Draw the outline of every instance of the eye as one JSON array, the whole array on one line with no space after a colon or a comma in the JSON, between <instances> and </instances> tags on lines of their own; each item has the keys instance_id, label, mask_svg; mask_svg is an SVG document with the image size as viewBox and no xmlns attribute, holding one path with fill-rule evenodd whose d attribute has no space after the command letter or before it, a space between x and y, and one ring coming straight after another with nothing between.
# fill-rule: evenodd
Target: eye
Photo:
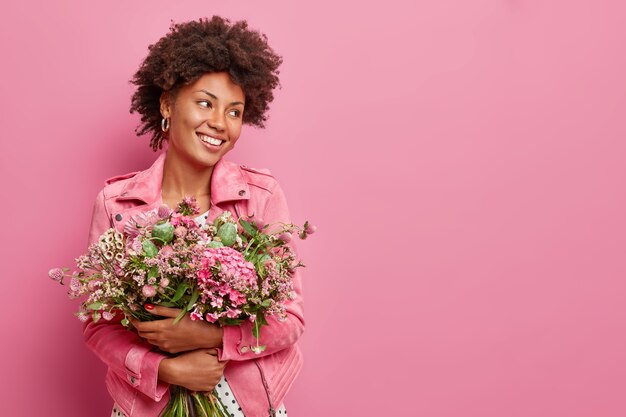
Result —
<instances>
[{"instance_id":1,"label":"eye","mask_svg":"<svg viewBox=\"0 0 626 417\"><path fill-rule=\"evenodd\" d=\"M207 100L201 100L197 102L201 107L210 108L211 106L211 102Z\"/></svg>"},{"instance_id":2,"label":"eye","mask_svg":"<svg viewBox=\"0 0 626 417\"><path fill-rule=\"evenodd\" d=\"M232 110L228 113L230 114L234 117L239 117L241 115L241 111L239 110L233 109L235 110Z\"/></svg>"}]
</instances>

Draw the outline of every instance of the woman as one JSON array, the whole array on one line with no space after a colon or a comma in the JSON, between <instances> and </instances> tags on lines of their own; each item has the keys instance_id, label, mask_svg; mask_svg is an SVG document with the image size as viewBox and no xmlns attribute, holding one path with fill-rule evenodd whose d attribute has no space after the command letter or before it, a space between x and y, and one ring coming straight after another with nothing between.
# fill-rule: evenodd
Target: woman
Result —
<instances>
[{"instance_id":1,"label":"woman","mask_svg":"<svg viewBox=\"0 0 626 417\"><path fill-rule=\"evenodd\" d=\"M96 199L89 238L91 244L110 226L122 232L126 223L137 219L142 213L164 204L172 208L186 196L195 196L203 214L196 221L211 221L227 209L236 217L254 215L265 223L290 222L285 196L277 182L267 170L254 170L222 159L238 141L243 123L263 127L273 90L279 84L278 69L283 60L268 46L266 36L249 29L245 20L232 24L226 19L214 17L171 26L169 33L149 48L149 53L132 80L137 89L132 98L131 111L142 114L138 134L151 133L151 148L156 151L166 143L167 148L147 170L108 179ZM129 331L120 324L120 314L112 321L87 321L84 330L86 344L108 365L106 385L115 402L113 416L157 417L169 401L169 385L174 384L196 391L208 392L215 388L232 416L261 417L286 414L282 401L302 366L302 356L296 343L304 328L300 275L296 270L294 277L295 299L287 305L288 320L281 322L271 317L261 331L259 343L268 347L263 352L255 353L250 347L256 344L249 322L236 326L219 326L203 321L192 321L188 316L175 325L171 323L180 310L148 305L145 310L163 318L150 322L133 322L136 331Z\"/></svg>"}]
</instances>

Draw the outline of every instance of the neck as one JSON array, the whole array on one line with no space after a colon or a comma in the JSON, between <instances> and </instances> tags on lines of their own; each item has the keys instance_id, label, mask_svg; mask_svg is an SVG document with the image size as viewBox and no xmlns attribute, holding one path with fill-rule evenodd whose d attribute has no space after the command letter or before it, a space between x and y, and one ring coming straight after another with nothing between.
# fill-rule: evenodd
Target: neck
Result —
<instances>
[{"instance_id":1,"label":"neck","mask_svg":"<svg viewBox=\"0 0 626 417\"><path fill-rule=\"evenodd\" d=\"M210 196L210 181L214 166L198 166L190 163L182 158L170 149L168 149L163 169L163 176L161 193L163 199L167 199L179 201L184 197L189 196L193 196L199 199L202 197Z\"/></svg>"}]
</instances>

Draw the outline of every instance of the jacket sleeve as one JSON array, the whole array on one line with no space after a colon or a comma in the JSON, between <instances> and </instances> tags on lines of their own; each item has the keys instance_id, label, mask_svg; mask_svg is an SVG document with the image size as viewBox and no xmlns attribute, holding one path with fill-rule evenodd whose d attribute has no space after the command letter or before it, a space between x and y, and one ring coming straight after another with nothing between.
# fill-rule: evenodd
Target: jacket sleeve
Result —
<instances>
[{"instance_id":1,"label":"jacket sleeve","mask_svg":"<svg viewBox=\"0 0 626 417\"><path fill-rule=\"evenodd\" d=\"M257 341L252 332L253 324L248 321L236 326L224 326L223 344L218 350L218 360L247 360L269 355L295 344L304 331L303 302L300 268L296 268L293 278L293 287L296 297L286 303L286 310L287 318L284 322L280 322L273 316L266 316L268 324L261 327L258 344L267 346L265 350L257 354L250 350L250 346L255 346ZM265 224L272 224L280 222L291 223L285 196L281 186L276 182L272 190L272 194L268 202L262 218ZM296 247L293 241L295 237L289 245L297 256Z\"/></svg>"},{"instance_id":2,"label":"jacket sleeve","mask_svg":"<svg viewBox=\"0 0 626 417\"><path fill-rule=\"evenodd\" d=\"M154 347L120 324L123 314L117 314L112 321L100 320L95 324L90 317L84 324L84 339L87 346L114 372L127 382L131 386L155 401L159 401L168 390L170 385L158 380L158 369L160 361L167 356L152 351ZM94 206L88 241L89 245L98 241L99 237L111 226L110 217L105 205L105 194L103 189L97 196Z\"/></svg>"}]
</instances>

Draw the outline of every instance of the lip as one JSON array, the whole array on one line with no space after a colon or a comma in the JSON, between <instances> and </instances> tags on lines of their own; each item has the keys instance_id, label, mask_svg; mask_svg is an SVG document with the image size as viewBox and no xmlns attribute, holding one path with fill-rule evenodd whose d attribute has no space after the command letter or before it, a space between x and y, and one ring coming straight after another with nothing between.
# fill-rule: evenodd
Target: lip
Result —
<instances>
[{"instance_id":1,"label":"lip","mask_svg":"<svg viewBox=\"0 0 626 417\"><path fill-rule=\"evenodd\" d=\"M210 151L214 152L220 150L224 145L226 143L225 139L211 135L203 134L205 133L196 132L196 135L200 143L206 148ZM202 135L209 136L216 139L221 139L223 142L218 146L210 144L205 142L200 139L199 135Z\"/></svg>"},{"instance_id":2,"label":"lip","mask_svg":"<svg viewBox=\"0 0 626 417\"><path fill-rule=\"evenodd\" d=\"M225 141L226 141L226 138L222 136L218 136L216 135L203 132L198 131L195 133L199 136L200 135L208 136L213 138L218 139Z\"/></svg>"}]
</instances>

